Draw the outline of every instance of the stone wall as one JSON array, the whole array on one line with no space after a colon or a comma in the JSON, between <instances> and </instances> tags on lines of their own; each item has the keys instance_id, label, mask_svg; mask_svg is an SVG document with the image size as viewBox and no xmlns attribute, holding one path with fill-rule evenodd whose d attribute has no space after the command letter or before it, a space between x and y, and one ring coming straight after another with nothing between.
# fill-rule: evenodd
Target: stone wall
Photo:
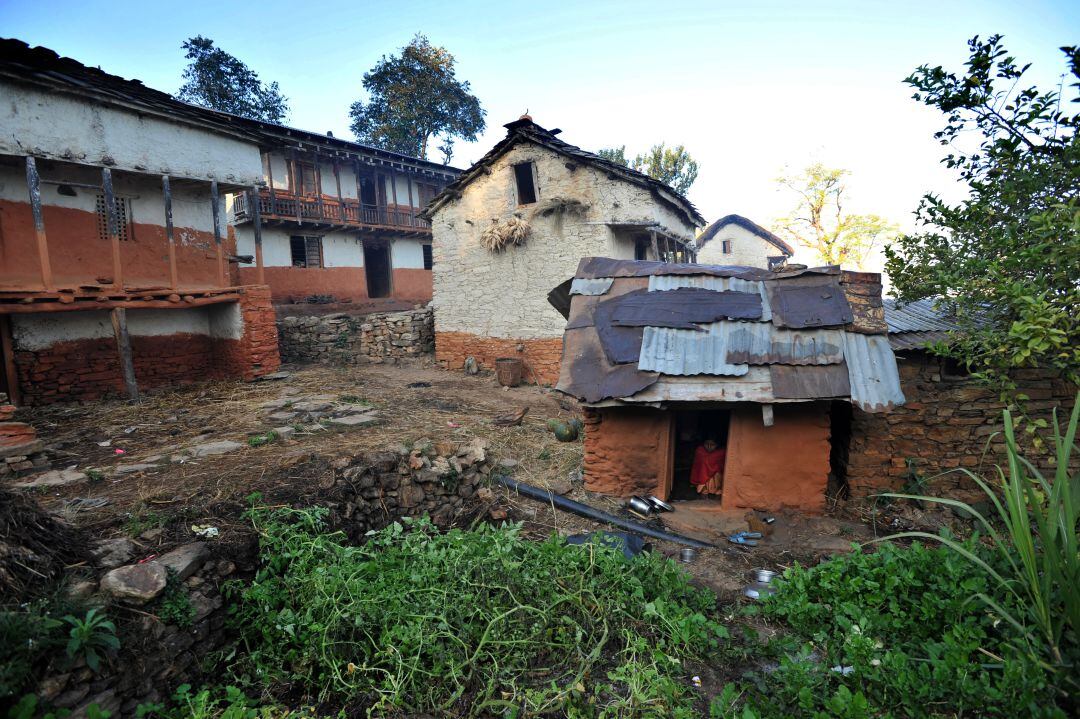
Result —
<instances>
[{"instance_id":1,"label":"stone wall","mask_svg":"<svg viewBox=\"0 0 1080 719\"><path fill-rule=\"evenodd\" d=\"M103 670L97 674L81 663L69 668L58 662L58 670L41 679L35 691L40 700L55 708L71 710L70 719L84 719L91 703L112 712L113 719L133 718L138 704L166 700L179 683L216 683L219 678L206 675L200 666L204 657L237 639L226 625L227 610L220 587L226 579L248 580L258 567L257 538L244 522L235 522L226 530L235 534L226 541L191 542L170 552L153 548L158 537L141 536L138 548L126 538L101 541L93 549L99 563L90 576L72 575L71 586L85 596L97 595L100 599L132 610L106 606L106 614L119 620L120 651L102 660ZM474 498L494 466L481 439L462 445L420 440L392 451L372 452L328 462L322 459L309 460L320 464L319 474L333 477L314 494L300 500L285 487L281 496L269 491L265 499L268 505L323 506L330 510L327 521L331 528L344 530L352 542L363 542L366 531L383 528L401 517L429 515L440 528L469 522L473 515ZM166 591L166 567L174 570L194 611L190 627L167 624L158 618L158 603ZM160 555L154 561L138 563L148 552ZM188 523L179 521L179 530L183 534Z\"/></svg>"},{"instance_id":2,"label":"stone wall","mask_svg":"<svg viewBox=\"0 0 1080 719\"><path fill-rule=\"evenodd\" d=\"M847 481L852 497L864 497L878 492L902 490L910 475L909 464L924 477L933 477L949 470L965 468L986 476L995 464L1002 464L1005 446L1001 422L1003 405L994 393L965 376L949 372L948 363L926 352L912 351L896 356L906 404L887 413L871 414L853 408L851 435L847 468ZM1059 421L1065 422L1073 404L1076 388L1045 370L1024 369L1014 373L1022 392L1030 397L1027 407L1033 417L1049 420L1054 408L1058 408ZM968 491L976 486L963 473L955 471L935 479L931 485L935 491ZM1048 454L1028 454L1042 468L1049 469Z\"/></svg>"},{"instance_id":3,"label":"stone wall","mask_svg":"<svg viewBox=\"0 0 1080 719\"><path fill-rule=\"evenodd\" d=\"M358 315L339 313L320 316L286 316L279 319L278 328L282 358L286 361L350 364L365 361L379 362L396 358L413 358L432 351L434 346L434 338L431 306L420 309L401 312Z\"/></svg>"}]
</instances>

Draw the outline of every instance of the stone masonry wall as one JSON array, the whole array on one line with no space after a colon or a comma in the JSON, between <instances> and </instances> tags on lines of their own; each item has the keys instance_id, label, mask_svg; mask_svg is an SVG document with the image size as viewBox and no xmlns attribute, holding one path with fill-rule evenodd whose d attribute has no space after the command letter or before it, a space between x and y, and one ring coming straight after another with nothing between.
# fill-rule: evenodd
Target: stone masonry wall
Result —
<instances>
[{"instance_id":1,"label":"stone masonry wall","mask_svg":"<svg viewBox=\"0 0 1080 719\"><path fill-rule=\"evenodd\" d=\"M221 593L221 583L232 578L245 583L258 567L257 538L253 533L220 542L212 540L187 544L168 553L157 545L162 542L162 530L152 530L135 543L123 538L100 541L93 549L99 563L94 569L76 568L69 582L85 597L96 595L108 603L131 607L134 611L106 606L108 616L120 619L121 650L102 660L103 671L95 673L81 663L69 668L58 661L57 668L41 679L35 691L42 705L71 711L70 719L85 719L90 704L111 712L114 719L134 717L139 704L166 700L179 683L216 683L217 677L205 675L201 660L237 639L226 623L228 607ZM460 445L422 439L393 451L370 452L329 462L315 458L333 478L313 495L297 501L295 493L278 496L271 490L265 499L267 505L323 506L329 509L328 526L345 531L351 542L363 542L366 531L383 528L401 517L429 515L435 524L444 528L469 520L476 494L494 466L481 439ZM166 623L159 618L158 603L166 591L166 566L176 572L194 611L189 627ZM180 535L190 537L184 521L180 520ZM138 562L146 554L158 554L154 561Z\"/></svg>"},{"instance_id":2,"label":"stone masonry wall","mask_svg":"<svg viewBox=\"0 0 1080 719\"><path fill-rule=\"evenodd\" d=\"M925 352L909 352L897 357L905 405L886 413L870 414L854 408L846 479L853 497L863 497L880 492L902 490L910 475L909 461L915 471L928 478L950 470L966 468L986 477L993 465L1003 463L1005 445L1001 422L1003 405L995 394L967 377L947 374L945 362ZM1047 371L1026 369L1015 372L1021 391L1031 397L1026 406L1034 417L1049 420L1054 408L1058 408L1059 421L1065 423L1072 408L1076 389ZM931 487L937 492L966 492L976 487L962 472L952 472L933 480ZM1042 469L1049 469L1048 455L1027 455Z\"/></svg>"},{"instance_id":3,"label":"stone masonry wall","mask_svg":"<svg viewBox=\"0 0 1080 719\"><path fill-rule=\"evenodd\" d=\"M341 313L319 316L285 316L278 323L282 357L287 361L351 364L362 361L381 362L389 359L415 357L433 351L434 339L431 306L416 310L357 316Z\"/></svg>"}]
</instances>

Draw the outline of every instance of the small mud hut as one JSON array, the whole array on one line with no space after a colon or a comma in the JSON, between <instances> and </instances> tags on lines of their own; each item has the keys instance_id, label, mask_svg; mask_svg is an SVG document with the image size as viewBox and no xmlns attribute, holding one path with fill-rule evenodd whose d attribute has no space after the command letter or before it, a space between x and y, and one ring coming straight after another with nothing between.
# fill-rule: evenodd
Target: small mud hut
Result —
<instances>
[{"instance_id":1,"label":"small mud hut","mask_svg":"<svg viewBox=\"0 0 1080 719\"><path fill-rule=\"evenodd\" d=\"M845 465L852 405L871 413L885 412L905 402L883 315L879 274L844 272L836 266L781 272L752 268L584 258L566 294L553 291L553 302L568 317L558 389L586 404L585 483L588 490L623 496L644 492L666 499L699 496L688 485L695 450L708 436L727 450L723 479L706 489L725 508L823 510L828 482Z\"/></svg>"}]
</instances>

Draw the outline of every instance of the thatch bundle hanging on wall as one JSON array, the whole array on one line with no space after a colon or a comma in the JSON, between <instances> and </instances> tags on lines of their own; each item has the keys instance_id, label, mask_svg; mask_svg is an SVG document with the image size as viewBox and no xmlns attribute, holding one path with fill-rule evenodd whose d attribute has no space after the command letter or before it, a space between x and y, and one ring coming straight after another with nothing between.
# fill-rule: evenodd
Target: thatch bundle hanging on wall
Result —
<instances>
[{"instance_id":1,"label":"thatch bundle hanging on wall","mask_svg":"<svg viewBox=\"0 0 1080 719\"><path fill-rule=\"evenodd\" d=\"M483 247L493 252L499 252L509 246L519 246L525 244L531 228L528 222L518 215L514 215L502 222L496 220L480 235L480 241Z\"/></svg>"}]
</instances>

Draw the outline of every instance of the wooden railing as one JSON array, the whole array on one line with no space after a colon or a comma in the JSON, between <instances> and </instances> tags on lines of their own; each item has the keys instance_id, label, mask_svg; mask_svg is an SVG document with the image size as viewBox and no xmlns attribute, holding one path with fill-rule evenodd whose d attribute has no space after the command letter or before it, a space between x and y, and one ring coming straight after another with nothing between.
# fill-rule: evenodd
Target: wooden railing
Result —
<instances>
[{"instance_id":1,"label":"wooden railing","mask_svg":"<svg viewBox=\"0 0 1080 719\"><path fill-rule=\"evenodd\" d=\"M400 228L414 230L430 230L430 222L417 216L419 209L364 204L354 200L339 201L335 198L298 197L277 192L272 199L268 191L261 191L258 196L260 216L265 219L335 224L348 226ZM252 219L246 194L235 196L233 210L237 221L246 221Z\"/></svg>"}]
</instances>

